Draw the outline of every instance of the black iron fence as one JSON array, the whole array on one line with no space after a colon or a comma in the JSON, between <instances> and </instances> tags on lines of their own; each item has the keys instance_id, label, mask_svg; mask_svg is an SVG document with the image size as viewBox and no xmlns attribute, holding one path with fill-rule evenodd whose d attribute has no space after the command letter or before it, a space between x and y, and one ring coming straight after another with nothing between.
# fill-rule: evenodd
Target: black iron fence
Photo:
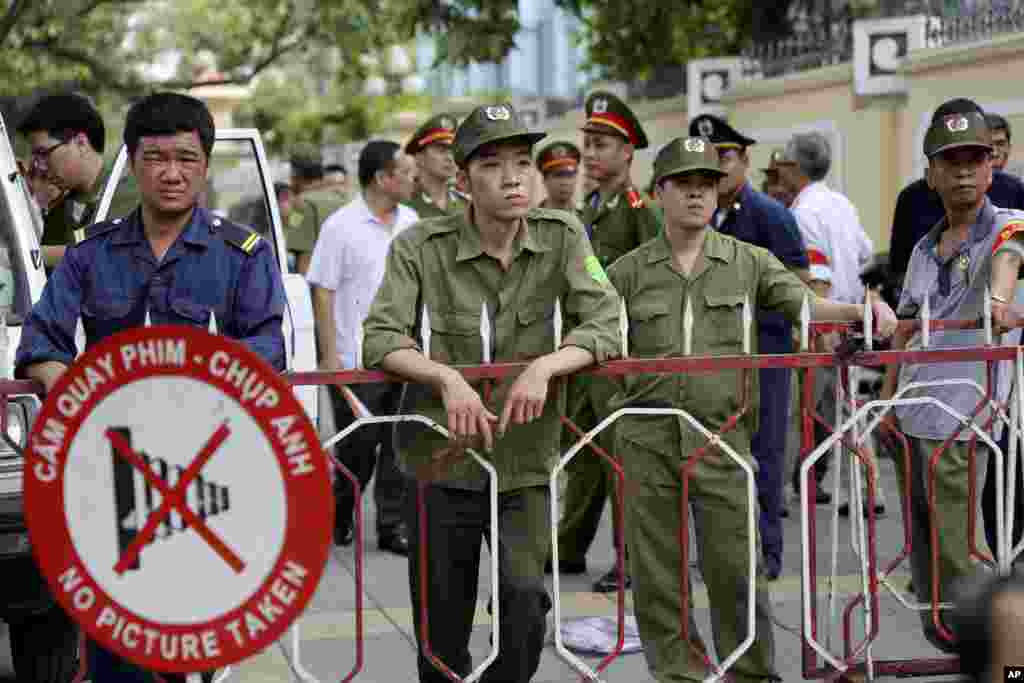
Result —
<instances>
[{"instance_id":1,"label":"black iron fence","mask_svg":"<svg viewBox=\"0 0 1024 683\"><path fill-rule=\"evenodd\" d=\"M1024 3L1019 0L961 0L957 2L936 2L931 15L935 19L929 24L928 41L929 45L947 45L974 42L987 39L1000 35L1024 31Z\"/></svg>"},{"instance_id":2,"label":"black iron fence","mask_svg":"<svg viewBox=\"0 0 1024 683\"><path fill-rule=\"evenodd\" d=\"M742 52L743 78L769 78L851 61L853 46L853 19L848 15L830 22L804 22L796 28L794 35L784 39L750 45Z\"/></svg>"},{"instance_id":3,"label":"black iron fence","mask_svg":"<svg viewBox=\"0 0 1024 683\"><path fill-rule=\"evenodd\" d=\"M744 78L768 78L853 61L853 24L855 19L873 16L897 16L901 14L926 14L929 18L925 44L935 47L975 42L1024 30L1024 0L908 0L901 9L894 7L894 3L879 3L878 11L861 17L847 7L829 22L804 18L796 20L793 35L784 39L749 45L742 53Z\"/></svg>"}]
</instances>

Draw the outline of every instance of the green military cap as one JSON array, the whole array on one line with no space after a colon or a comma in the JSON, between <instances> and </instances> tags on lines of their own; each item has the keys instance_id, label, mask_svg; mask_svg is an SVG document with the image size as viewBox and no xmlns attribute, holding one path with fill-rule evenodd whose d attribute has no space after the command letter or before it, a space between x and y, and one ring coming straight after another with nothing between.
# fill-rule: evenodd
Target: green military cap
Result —
<instances>
[{"instance_id":1,"label":"green military cap","mask_svg":"<svg viewBox=\"0 0 1024 683\"><path fill-rule=\"evenodd\" d=\"M979 147L992 151L991 132L985 117L981 112L974 112L949 114L933 121L925 136L924 145L924 153L929 158L944 151L962 147Z\"/></svg>"},{"instance_id":2,"label":"green military cap","mask_svg":"<svg viewBox=\"0 0 1024 683\"><path fill-rule=\"evenodd\" d=\"M292 149L290 157L290 163L293 173L299 177L312 178L323 176L323 161L321 151L317 147L310 145L298 145Z\"/></svg>"},{"instance_id":3,"label":"green military cap","mask_svg":"<svg viewBox=\"0 0 1024 683\"><path fill-rule=\"evenodd\" d=\"M581 153L578 147L573 143L564 141L556 141L545 146L537 153L536 165L543 175L561 168L565 168L575 171L579 164L581 157Z\"/></svg>"},{"instance_id":4,"label":"green military cap","mask_svg":"<svg viewBox=\"0 0 1024 683\"><path fill-rule=\"evenodd\" d=\"M531 145L546 137L545 133L531 132L510 103L479 106L460 124L456 132L453 147L454 160L461 167L465 167L470 158L481 146L498 141L522 138Z\"/></svg>"},{"instance_id":5,"label":"green military cap","mask_svg":"<svg viewBox=\"0 0 1024 683\"><path fill-rule=\"evenodd\" d=\"M586 132L605 134L616 134L623 137L637 149L645 149L648 145L648 140L639 121L632 111L623 101L613 94L608 92L599 91L591 94L585 102L585 111L587 119L582 129Z\"/></svg>"},{"instance_id":6,"label":"green military cap","mask_svg":"<svg viewBox=\"0 0 1024 683\"><path fill-rule=\"evenodd\" d=\"M451 145L454 139L457 126L456 118L453 114L443 113L435 116L426 121L413 135L404 148L406 154L413 155L418 153L431 144L440 144Z\"/></svg>"},{"instance_id":7,"label":"green military cap","mask_svg":"<svg viewBox=\"0 0 1024 683\"><path fill-rule=\"evenodd\" d=\"M717 177L722 177L728 175L720 169L718 152L714 144L707 137L686 137L673 140L660 150L654 162L654 178L656 183L670 176L696 172L708 173Z\"/></svg>"}]
</instances>

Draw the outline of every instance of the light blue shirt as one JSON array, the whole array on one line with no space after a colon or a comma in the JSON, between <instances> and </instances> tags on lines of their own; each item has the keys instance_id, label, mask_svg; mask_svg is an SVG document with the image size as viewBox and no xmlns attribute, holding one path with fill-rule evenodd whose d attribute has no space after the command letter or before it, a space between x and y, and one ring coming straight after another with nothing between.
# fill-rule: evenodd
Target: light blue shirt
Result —
<instances>
[{"instance_id":1,"label":"light blue shirt","mask_svg":"<svg viewBox=\"0 0 1024 683\"><path fill-rule=\"evenodd\" d=\"M977 319L983 315L985 294L990 281L993 248L1001 230L1010 220L1024 220L1024 212L995 208L987 198L968 237L953 256L943 264L939 256L939 240L948 223L945 218L922 237L912 252L897 312L900 317L918 317L925 297L929 298L932 319ZM894 408L901 430L909 436L943 441L961 426L952 415L934 405L916 405ZM927 364L904 364L900 367L899 388L910 383L952 379L970 379L984 390L986 386L986 365L983 361ZM963 415L969 417L983 397L977 390L962 384L911 390L902 397L933 396ZM985 342L984 330L932 331L929 349L939 349L982 346ZM1013 363L1004 360L997 365L993 397L1000 402L1006 402L1012 383ZM1020 338L1020 329L1002 336L1001 345L1018 345ZM922 350L922 334L916 333L908 343L907 350ZM990 413L986 408L978 417L978 424L984 427ZM968 428L957 435L958 440L969 440L974 432ZM995 425L996 439L1002 432L998 421ZM943 287L946 280L943 270L948 274L948 290ZM1019 290L1015 298L1021 301Z\"/></svg>"}]
</instances>

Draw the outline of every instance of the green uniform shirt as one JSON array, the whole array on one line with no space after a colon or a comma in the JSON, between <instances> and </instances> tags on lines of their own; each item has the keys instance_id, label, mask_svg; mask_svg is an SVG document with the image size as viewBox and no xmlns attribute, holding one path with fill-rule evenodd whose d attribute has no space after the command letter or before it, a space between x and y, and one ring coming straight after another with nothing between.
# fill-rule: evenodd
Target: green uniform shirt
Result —
<instances>
[{"instance_id":1,"label":"green uniform shirt","mask_svg":"<svg viewBox=\"0 0 1024 683\"><path fill-rule=\"evenodd\" d=\"M743 331L742 316L744 296L749 294L751 310L765 309L779 311L792 321L798 321L805 293L809 292L803 282L766 249L741 242L708 228L704 248L688 278L675 269L667 236L651 241L613 264L608 275L626 302L629 320L629 352L631 357L661 357L683 354L683 320L687 297L692 301L693 326L692 351L694 355L733 355L742 353ZM740 408L739 369L715 373L623 376L623 391L611 402L613 410L633 401L663 401L687 411L714 433ZM616 422L617 438L652 450L665 458L658 464L642 468L639 479L670 486L678 483L678 466L682 458L708 442L681 418L658 416L628 416ZM724 440L742 455L749 457L751 437L757 428L757 396L756 373L751 373L751 405L735 429L725 435ZM727 456L716 451L707 456L709 463L731 464ZM751 332L752 353L756 353L756 326Z\"/></svg>"},{"instance_id":2,"label":"green uniform shirt","mask_svg":"<svg viewBox=\"0 0 1024 683\"><path fill-rule=\"evenodd\" d=\"M77 243L75 231L92 224L99 205L101 195L108 182L108 180L114 163L105 163L98 176L91 192L70 191L55 205L45 213L43 233L39 244L46 246L67 246ZM110 216L120 216L112 211L119 204L115 200L111 206ZM131 208L124 213L129 213L138 202L133 202Z\"/></svg>"},{"instance_id":3,"label":"green uniform shirt","mask_svg":"<svg viewBox=\"0 0 1024 683\"><path fill-rule=\"evenodd\" d=\"M495 362L529 360L554 351L554 308L558 297L564 320L577 319L581 322L563 335L562 345L586 348L601 362L620 352L618 317L620 300L593 255L580 223L568 213L533 209L514 242L514 257L507 272L491 257L483 253L478 229L463 215L421 221L394 238L387 258L385 275L364 324L364 365L378 367L386 355L398 349L420 348L421 309L425 303L430 318L430 358L447 365L478 364L482 361L481 310L485 302L490 313L492 358ZM489 456L497 468L500 491L547 484L552 461L558 456L561 425L558 417L562 396L552 394L541 417L525 425L511 425ZM412 475L431 461L432 454L448 444L438 433L410 423L397 426L395 444L403 468ZM429 387L409 384L403 398L401 412L425 415L447 427L447 419L441 399ZM481 490L488 480L479 465L469 458L448 465L441 476L448 487ZM489 408L498 415L514 378L495 384Z\"/></svg>"},{"instance_id":4,"label":"green uniform shirt","mask_svg":"<svg viewBox=\"0 0 1024 683\"><path fill-rule=\"evenodd\" d=\"M307 190L299 195L299 200L292 209L286 227L286 242L288 250L299 254L312 252L322 226L329 216L345 204L341 195L337 192L328 188Z\"/></svg>"},{"instance_id":5,"label":"green uniform shirt","mask_svg":"<svg viewBox=\"0 0 1024 683\"><path fill-rule=\"evenodd\" d=\"M449 216L461 213L465 210L467 204L463 197L449 188L446 209L441 209L426 192L417 191L412 198L406 205L416 211L420 219Z\"/></svg>"},{"instance_id":6,"label":"green uniform shirt","mask_svg":"<svg viewBox=\"0 0 1024 683\"><path fill-rule=\"evenodd\" d=\"M603 267L607 267L617 259L658 235L661 228L661 220L658 212L645 204L636 190L629 188L611 196L599 205L595 205L599 196L596 191L587 197L584 203L582 220L588 231L593 249Z\"/></svg>"}]
</instances>

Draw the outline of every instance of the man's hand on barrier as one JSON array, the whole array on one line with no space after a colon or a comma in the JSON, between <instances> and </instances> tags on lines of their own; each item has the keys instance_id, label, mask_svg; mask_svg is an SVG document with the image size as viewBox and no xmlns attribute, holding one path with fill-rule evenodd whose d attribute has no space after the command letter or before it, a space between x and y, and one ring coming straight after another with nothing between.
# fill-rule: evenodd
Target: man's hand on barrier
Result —
<instances>
[{"instance_id":1,"label":"man's hand on barrier","mask_svg":"<svg viewBox=\"0 0 1024 683\"><path fill-rule=\"evenodd\" d=\"M441 384L441 393L448 419L448 430L451 438L458 439L482 437L485 450L489 451L493 449L493 438L492 425L499 419L486 408L479 394L470 386L459 372L449 369Z\"/></svg>"},{"instance_id":2,"label":"man's hand on barrier","mask_svg":"<svg viewBox=\"0 0 1024 683\"><path fill-rule=\"evenodd\" d=\"M1018 306L1014 304L1008 304L992 299L992 311L993 333L999 335L1024 326L1024 314Z\"/></svg>"},{"instance_id":3,"label":"man's hand on barrier","mask_svg":"<svg viewBox=\"0 0 1024 683\"><path fill-rule=\"evenodd\" d=\"M545 405L549 382L552 376L545 363L543 357L532 362L514 382L507 395L498 428L499 437L504 435L510 420L515 424L525 424L541 416Z\"/></svg>"},{"instance_id":4,"label":"man's hand on barrier","mask_svg":"<svg viewBox=\"0 0 1024 683\"><path fill-rule=\"evenodd\" d=\"M898 325L898 320L892 308L885 302L876 296L872 300L872 311L874 315L876 332L882 338L889 338L896 332Z\"/></svg>"}]
</instances>

